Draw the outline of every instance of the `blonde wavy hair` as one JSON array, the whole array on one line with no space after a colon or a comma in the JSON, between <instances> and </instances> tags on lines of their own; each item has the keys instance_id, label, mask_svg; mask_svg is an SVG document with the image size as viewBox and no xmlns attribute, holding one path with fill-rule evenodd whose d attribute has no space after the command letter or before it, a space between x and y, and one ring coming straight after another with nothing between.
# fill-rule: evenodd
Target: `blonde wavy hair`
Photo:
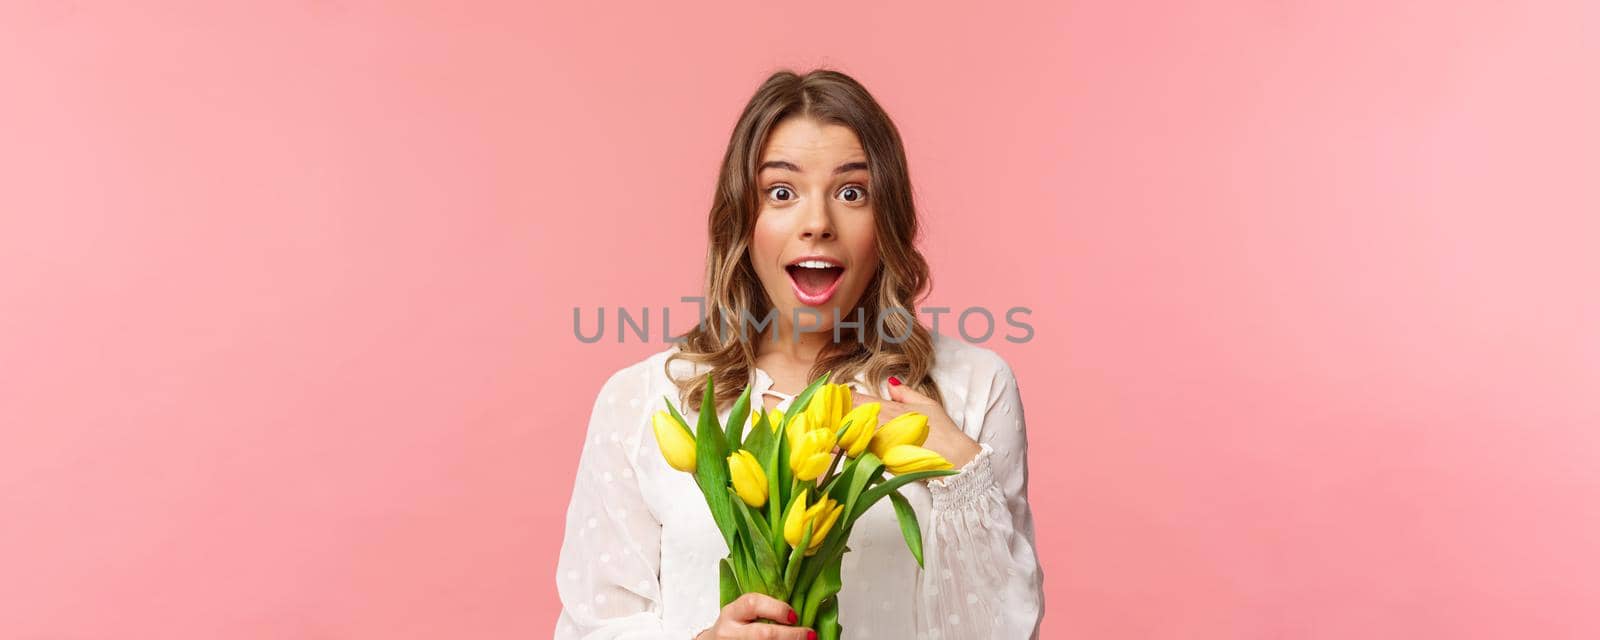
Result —
<instances>
[{"instance_id":1,"label":"blonde wavy hair","mask_svg":"<svg viewBox=\"0 0 1600 640\"><path fill-rule=\"evenodd\" d=\"M844 126L854 131L866 154L871 186L868 192L874 214L881 265L855 308L841 314L842 320L862 319L863 328L840 328L838 340L830 342L817 357L808 380L832 371L831 381L849 381L862 371L873 385L892 375L922 394L940 401L939 389L930 374L934 359L933 335L916 320L916 303L932 288L928 264L914 244L919 231L902 140L888 115L861 84L841 72L820 69L801 76L788 70L772 73L749 100L732 133L723 159L709 216L703 321L685 334L664 365L679 390L680 402L698 411L707 378L713 379L718 410L731 403L749 382L756 360L755 339L742 336L741 311L755 319L765 318L773 307L751 263L748 249L761 201L756 176L761 152L772 129L786 117L804 117ZM671 364L679 358L711 366L704 372L682 380L673 377ZM882 331L877 331L879 314L888 309L905 310L883 314Z\"/></svg>"}]
</instances>

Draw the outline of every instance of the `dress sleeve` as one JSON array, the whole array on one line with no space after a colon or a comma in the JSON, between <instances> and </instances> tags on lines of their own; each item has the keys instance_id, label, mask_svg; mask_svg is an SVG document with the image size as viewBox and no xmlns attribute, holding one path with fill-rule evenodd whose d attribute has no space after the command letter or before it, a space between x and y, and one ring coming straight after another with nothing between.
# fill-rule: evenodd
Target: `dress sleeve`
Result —
<instances>
[{"instance_id":1,"label":"dress sleeve","mask_svg":"<svg viewBox=\"0 0 1600 640\"><path fill-rule=\"evenodd\" d=\"M630 437L643 421L644 380L625 370L605 382L594 404L579 459L572 496L567 510L564 538L557 565L557 586L562 608L553 637L559 640L685 640L689 634L666 631L661 618L661 588L659 579L661 526L643 500L638 472L626 453L630 443L653 446L653 438L647 443Z\"/></svg>"},{"instance_id":2,"label":"dress sleeve","mask_svg":"<svg viewBox=\"0 0 1600 640\"><path fill-rule=\"evenodd\" d=\"M972 638L1021 639L1037 637L1043 613L1043 573L1037 559L1031 510L1027 497L1027 442L1022 405L1015 378L1009 366L1000 360L990 389L978 437L980 452L957 474L927 481L931 497L930 521L923 527L926 532L917 638L942 639Z\"/></svg>"}]
</instances>

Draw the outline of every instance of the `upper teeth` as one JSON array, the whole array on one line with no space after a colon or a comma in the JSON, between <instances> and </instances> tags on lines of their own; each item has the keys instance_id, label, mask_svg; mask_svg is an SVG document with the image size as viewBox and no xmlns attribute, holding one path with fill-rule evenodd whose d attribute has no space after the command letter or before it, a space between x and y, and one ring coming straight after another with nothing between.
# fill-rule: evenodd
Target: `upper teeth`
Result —
<instances>
[{"instance_id":1,"label":"upper teeth","mask_svg":"<svg viewBox=\"0 0 1600 640\"><path fill-rule=\"evenodd\" d=\"M793 265L804 268L823 269L836 267L833 264L819 260L804 260Z\"/></svg>"}]
</instances>

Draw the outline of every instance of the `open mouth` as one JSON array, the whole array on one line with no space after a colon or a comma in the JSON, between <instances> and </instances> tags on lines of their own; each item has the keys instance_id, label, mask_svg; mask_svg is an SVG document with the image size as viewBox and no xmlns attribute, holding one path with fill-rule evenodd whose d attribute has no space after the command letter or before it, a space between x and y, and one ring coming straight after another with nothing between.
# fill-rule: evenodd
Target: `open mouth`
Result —
<instances>
[{"instance_id":1,"label":"open mouth","mask_svg":"<svg viewBox=\"0 0 1600 640\"><path fill-rule=\"evenodd\" d=\"M809 306L818 306L824 304L830 299L842 278L844 267L829 259L803 259L785 267L797 297L803 303Z\"/></svg>"}]
</instances>

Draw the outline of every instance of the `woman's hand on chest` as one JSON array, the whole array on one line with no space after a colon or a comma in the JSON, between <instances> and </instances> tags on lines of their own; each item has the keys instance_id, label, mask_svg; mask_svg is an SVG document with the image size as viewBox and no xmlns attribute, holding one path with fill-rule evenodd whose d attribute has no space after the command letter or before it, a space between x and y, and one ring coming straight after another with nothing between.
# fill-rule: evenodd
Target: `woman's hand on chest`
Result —
<instances>
[{"instance_id":1,"label":"woman's hand on chest","mask_svg":"<svg viewBox=\"0 0 1600 640\"><path fill-rule=\"evenodd\" d=\"M981 451L979 444L960 429L953 420L936 401L892 380L889 388L891 399L884 399L862 393L854 393L854 403L880 402L879 421L880 425L911 410L920 413L928 418L928 438L922 446L944 457L957 469L961 469Z\"/></svg>"}]
</instances>

